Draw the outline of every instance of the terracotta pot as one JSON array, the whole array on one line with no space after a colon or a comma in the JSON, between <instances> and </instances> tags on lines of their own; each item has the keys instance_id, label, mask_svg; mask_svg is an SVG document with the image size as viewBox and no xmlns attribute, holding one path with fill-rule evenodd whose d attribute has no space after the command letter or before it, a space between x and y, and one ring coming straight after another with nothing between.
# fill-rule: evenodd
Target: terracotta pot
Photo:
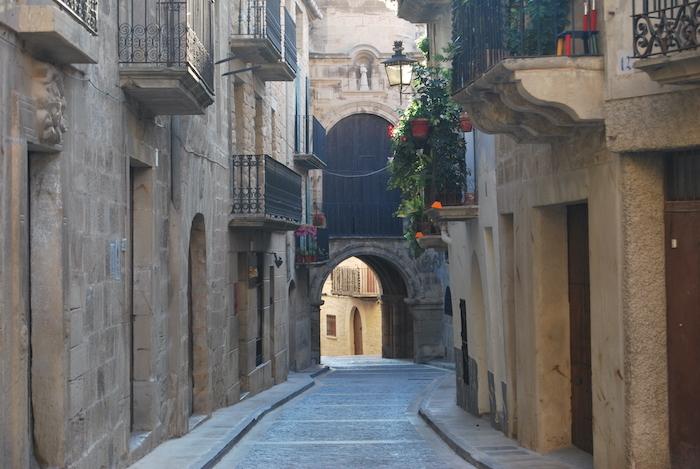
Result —
<instances>
[{"instance_id":1,"label":"terracotta pot","mask_svg":"<svg viewBox=\"0 0 700 469\"><path fill-rule=\"evenodd\" d=\"M467 116L461 116L460 119L460 127L463 132L471 132L473 129L473 125L471 119Z\"/></svg>"},{"instance_id":2,"label":"terracotta pot","mask_svg":"<svg viewBox=\"0 0 700 469\"><path fill-rule=\"evenodd\" d=\"M414 138L420 140L427 139L429 132L430 128L430 124L428 119L424 118L416 118L410 121L411 127L411 132Z\"/></svg>"},{"instance_id":3,"label":"terracotta pot","mask_svg":"<svg viewBox=\"0 0 700 469\"><path fill-rule=\"evenodd\" d=\"M313 225L317 227L321 227L322 228L326 226L326 218L324 214L322 213L317 213L313 215Z\"/></svg>"}]
</instances>

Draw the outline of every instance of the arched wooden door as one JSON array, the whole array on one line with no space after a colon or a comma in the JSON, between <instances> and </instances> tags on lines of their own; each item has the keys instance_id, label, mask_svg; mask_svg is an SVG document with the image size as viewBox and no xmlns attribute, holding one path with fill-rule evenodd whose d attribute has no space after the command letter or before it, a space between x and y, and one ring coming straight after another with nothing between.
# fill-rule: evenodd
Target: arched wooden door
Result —
<instances>
[{"instance_id":1,"label":"arched wooden door","mask_svg":"<svg viewBox=\"0 0 700 469\"><path fill-rule=\"evenodd\" d=\"M360 313L357 308L353 308L352 312L353 332L354 355L363 355L363 341L362 322Z\"/></svg>"},{"instance_id":2,"label":"arched wooden door","mask_svg":"<svg viewBox=\"0 0 700 469\"><path fill-rule=\"evenodd\" d=\"M394 215L399 203L399 194L397 190L389 191L387 187L389 172L386 168L390 154L390 141L387 130L389 123L383 118L369 114L356 114L343 119L330 129L327 138L327 167L323 177L323 203L328 222L328 235L333 236L402 236L402 222Z\"/></svg>"}]
</instances>

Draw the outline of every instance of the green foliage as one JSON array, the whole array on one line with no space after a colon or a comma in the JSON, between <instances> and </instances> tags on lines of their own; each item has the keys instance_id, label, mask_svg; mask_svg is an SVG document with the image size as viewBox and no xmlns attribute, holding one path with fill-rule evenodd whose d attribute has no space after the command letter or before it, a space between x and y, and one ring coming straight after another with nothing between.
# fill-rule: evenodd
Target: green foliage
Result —
<instances>
[{"instance_id":1,"label":"green foliage","mask_svg":"<svg viewBox=\"0 0 700 469\"><path fill-rule=\"evenodd\" d=\"M398 123L394 130L392 141L393 159L390 165L391 175L388 187L400 190L402 199L397 215L406 219L404 235L410 244L411 251L417 256L422 251L415 241L415 234L426 220L424 212L425 204L434 201L429 199L439 194L458 193L464 191L467 172L465 158L464 141L459 127L461 108L450 96L450 72L439 66L415 65L414 70L414 85L415 95L412 101L402 113ZM426 142L416 141L412 135L410 122L416 118L425 118L429 120L431 128Z\"/></svg>"},{"instance_id":2,"label":"green foliage","mask_svg":"<svg viewBox=\"0 0 700 469\"><path fill-rule=\"evenodd\" d=\"M416 45L417 49L421 52L429 59L430 57L430 45L429 40L426 35L422 36L416 40Z\"/></svg>"},{"instance_id":3,"label":"green foliage","mask_svg":"<svg viewBox=\"0 0 700 469\"><path fill-rule=\"evenodd\" d=\"M570 0L510 0L507 5L508 10L506 38L506 44L509 54L521 56L554 55L556 51L556 38L559 33L563 32L569 23ZM521 32L521 22L523 27Z\"/></svg>"}]
</instances>

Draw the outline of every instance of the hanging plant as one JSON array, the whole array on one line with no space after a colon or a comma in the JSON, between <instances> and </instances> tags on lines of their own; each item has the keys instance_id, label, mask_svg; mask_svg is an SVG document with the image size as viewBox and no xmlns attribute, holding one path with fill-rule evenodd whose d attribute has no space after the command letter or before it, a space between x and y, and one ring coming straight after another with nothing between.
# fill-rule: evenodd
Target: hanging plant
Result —
<instances>
[{"instance_id":1,"label":"hanging plant","mask_svg":"<svg viewBox=\"0 0 700 469\"><path fill-rule=\"evenodd\" d=\"M466 184L467 174L464 141L462 137L461 108L450 96L450 72L440 66L415 65L414 70L414 98L402 113L393 133L392 143L393 157L390 164L391 175L388 186L392 189L400 189L401 201L397 215L404 218L404 235L414 255L420 255L422 250L416 241L416 233L431 234L436 230L431 228L424 211L426 207L437 201L445 204L460 203ZM416 132L416 125L423 127Z\"/></svg>"}]
</instances>

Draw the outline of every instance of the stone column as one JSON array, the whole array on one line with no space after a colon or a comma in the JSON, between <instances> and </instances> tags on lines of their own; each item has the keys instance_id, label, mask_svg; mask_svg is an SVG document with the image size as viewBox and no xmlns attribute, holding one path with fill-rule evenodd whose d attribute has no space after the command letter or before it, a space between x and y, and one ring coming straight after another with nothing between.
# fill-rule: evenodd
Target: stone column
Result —
<instances>
[{"instance_id":1,"label":"stone column","mask_svg":"<svg viewBox=\"0 0 700 469\"><path fill-rule=\"evenodd\" d=\"M404 303L408 306L408 310L413 320L414 352L415 361L419 363L424 363L429 361L434 358L443 357L445 353L442 338L442 322L443 302L441 301L411 298L407 298Z\"/></svg>"},{"instance_id":2,"label":"stone column","mask_svg":"<svg viewBox=\"0 0 700 469\"><path fill-rule=\"evenodd\" d=\"M310 305L310 344L309 344L311 355L311 365L320 364L321 360L320 337L320 317L321 307L324 303L324 301L312 301Z\"/></svg>"}]
</instances>

